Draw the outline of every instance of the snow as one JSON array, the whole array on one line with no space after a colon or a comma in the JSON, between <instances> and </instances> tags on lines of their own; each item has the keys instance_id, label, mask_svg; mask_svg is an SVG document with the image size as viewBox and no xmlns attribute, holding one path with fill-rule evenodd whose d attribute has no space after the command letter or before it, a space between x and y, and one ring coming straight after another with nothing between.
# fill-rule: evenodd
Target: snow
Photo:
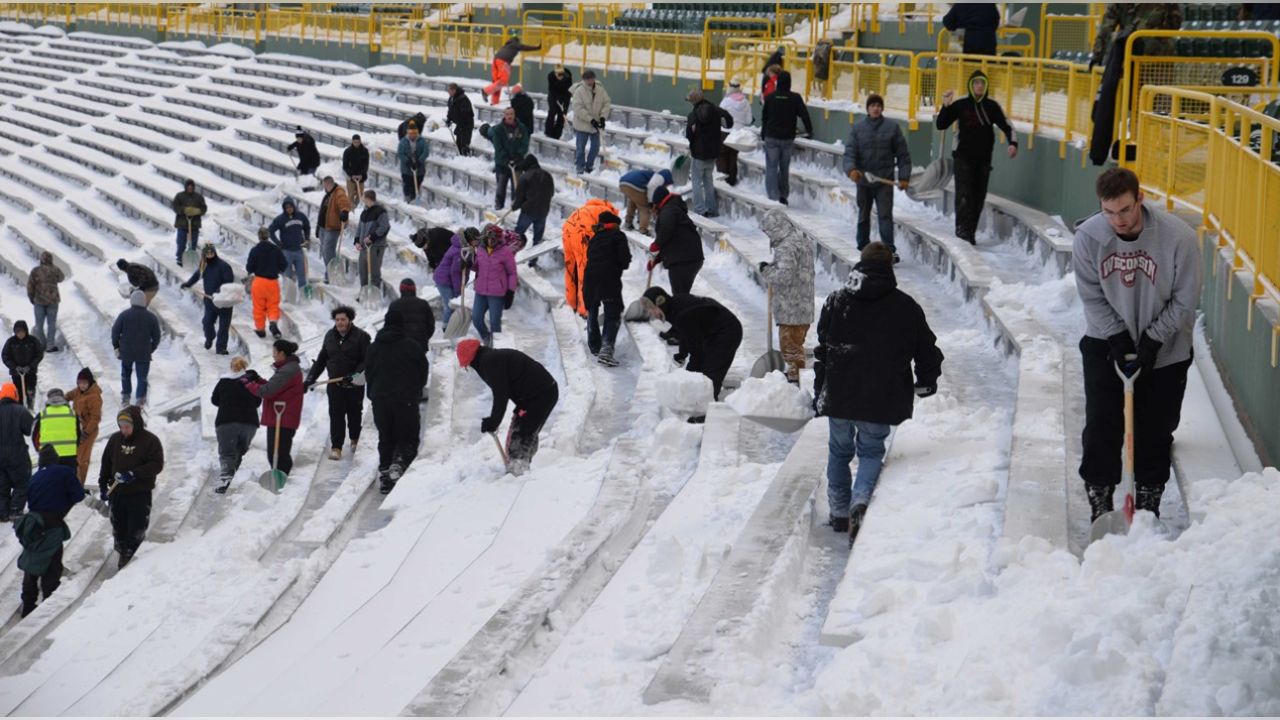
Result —
<instances>
[{"instance_id":1,"label":"snow","mask_svg":"<svg viewBox=\"0 0 1280 720\"><path fill-rule=\"evenodd\" d=\"M657 383L657 392L659 403L666 409L674 413L690 415L705 414L709 405L713 400L713 386L711 380L701 373L687 371L680 368L660 378Z\"/></svg>"},{"instance_id":2,"label":"snow","mask_svg":"<svg viewBox=\"0 0 1280 720\"><path fill-rule=\"evenodd\" d=\"M726 403L743 417L761 416L794 419L807 419L813 416L812 405L812 396L806 391L791 384L783 373L775 371L767 374L762 378L747 378L741 386L726 399Z\"/></svg>"}]
</instances>

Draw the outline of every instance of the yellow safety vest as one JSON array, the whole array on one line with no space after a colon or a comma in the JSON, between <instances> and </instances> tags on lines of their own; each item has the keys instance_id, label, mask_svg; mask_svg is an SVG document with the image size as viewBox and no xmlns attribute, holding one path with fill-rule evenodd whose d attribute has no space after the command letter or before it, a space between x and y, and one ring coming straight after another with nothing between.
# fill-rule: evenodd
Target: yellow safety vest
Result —
<instances>
[{"instance_id":1,"label":"yellow safety vest","mask_svg":"<svg viewBox=\"0 0 1280 720\"><path fill-rule=\"evenodd\" d=\"M39 442L42 447L47 444L53 445L60 458L75 457L77 450L77 418L69 405L49 405L42 412L39 419L40 425Z\"/></svg>"}]
</instances>

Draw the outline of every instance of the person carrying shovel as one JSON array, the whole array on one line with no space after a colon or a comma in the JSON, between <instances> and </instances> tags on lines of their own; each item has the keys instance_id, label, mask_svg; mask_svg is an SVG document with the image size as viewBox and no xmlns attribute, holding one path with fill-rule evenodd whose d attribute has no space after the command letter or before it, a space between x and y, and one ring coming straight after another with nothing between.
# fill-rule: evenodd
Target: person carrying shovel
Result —
<instances>
[{"instance_id":1,"label":"person carrying shovel","mask_svg":"<svg viewBox=\"0 0 1280 720\"><path fill-rule=\"evenodd\" d=\"M679 348L673 359L677 365L684 365L686 370L703 374L713 382L713 399L719 399L725 378L742 340L743 332L741 322L732 312L714 299L690 294L670 295L661 287L650 287L643 293L645 307L651 318L669 322L677 332ZM705 416L693 416L687 422L697 424L705 421Z\"/></svg>"},{"instance_id":2,"label":"person carrying shovel","mask_svg":"<svg viewBox=\"0 0 1280 720\"><path fill-rule=\"evenodd\" d=\"M264 405L260 423L267 428L267 451L274 475L277 471L286 478L293 466L291 451L293 438L300 424L304 395L304 383L299 359L296 355L298 344L281 338L273 343L273 375L265 381L255 372L249 371L246 387L254 395L262 399Z\"/></svg>"},{"instance_id":3,"label":"person carrying shovel","mask_svg":"<svg viewBox=\"0 0 1280 720\"><path fill-rule=\"evenodd\" d=\"M311 390L322 372L327 372L329 379L326 389L329 408L330 432L330 459L337 460L341 458L345 437L349 434L353 453L359 440L362 425L364 392L362 377L371 341L369 334L353 324L357 313L353 307L340 306L332 309L331 316L335 325L324 336L320 352L307 374L303 389Z\"/></svg>"},{"instance_id":4,"label":"person carrying shovel","mask_svg":"<svg viewBox=\"0 0 1280 720\"><path fill-rule=\"evenodd\" d=\"M530 130L517 121L515 110L509 107L504 110L502 122L493 126L485 125L481 126L481 134L492 142L494 150L494 169L497 185L495 196L495 210L501 210L506 203L508 185L515 185L518 181L515 175L515 169L528 153L530 142Z\"/></svg>"},{"instance_id":5,"label":"person carrying shovel","mask_svg":"<svg viewBox=\"0 0 1280 720\"><path fill-rule=\"evenodd\" d=\"M162 443L157 436L146 430L141 409L138 405L128 405L117 414L118 431L111 435L102 454L99 482L99 496L101 501L109 505L112 528L120 570L129 563L145 538L149 524L153 494L158 476L164 467L164 455Z\"/></svg>"},{"instance_id":6,"label":"person carrying shovel","mask_svg":"<svg viewBox=\"0 0 1280 720\"><path fill-rule=\"evenodd\" d=\"M761 228L769 238L773 254L773 262L760 262L759 272L769 287L773 318L777 325L780 349L786 364L785 374L791 383L799 384L799 372L805 365L804 345L808 330L814 319L814 287L815 283L814 242L782 210L774 208L759 221Z\"/></svg>"},{"instance_id":7,"label":"person carrying shovel","mask_svg":"<svg viewBox=\"0 0 1280 720\"><path fill-rule=\"evenodd\" d=\"M1195 231L1180 219L1144 201L1137 174L1127 169L1113 168L1100 174L1095 186L1102 211L1080 224L1075 235L1072 261L1087 330L1080 342L1084 376L1085 420L1080 476L1085 483L1093 522L1114 511L1113 494L1121 475L1121 450L1124 431L1124 382L1117 372L1135 379L1133 408L1136 508L1159 515L1161 497L1171 469L1173 434L1179 424L1188 371L1192 362L1192 335L1201 284L1202 263Z\"/></svg>"},{"instance_id":8,"label":"person carrying shovel","mask_svg":"<svg viewBox=\"0 0 1280 720\"><path fill-rule=\"evenodd\" d=\"M198 280L202 281L202 293L204 312L202 323L205 339L205 349L210 350L216 344L216 355L228 355L228 339L233 307L219 307L214 304L213 298L224 285L235 283L234 272L230 265L219 258L215 247L211 244L206 244L202 251L202 260L189 279L181 285L185 289L190 289Z\"/></svg>"},{"instance_id":9,"label":"person carrying shovel","mask_svg":"<svg viewBox=\"0 0 1280 720\"><path fill-rule=\"evenodd\" d=\"M897 187L905 191L909 183L912 167L908 145L899 125L883 116L884 100L880 95L872 93L866 100L867 116L853 124L845 147L842 166L847 176L857 184L856 201L858 214L856 236L857 249L861 251L870 241L871 206L875 203L880 241L888 245L893 252L894 263L899 260L894 241L893 208L895 166L897 173Z\"/></svg>"},{"instance_id":10,"label":"person carrying shovel","mask_svg":"<svg viewBox=\"0 0 1280 720\"><path fill-rule=\"evenodd\" d=\"M175 227L177 231L176 261L179 266L183 266L184 256L188 251L194 253L197 247L202 216L207 213L207 205L203 196L197 192L194 180L188 178L184 184L184 190L176 194L172 201L172 207L175 213Z\"/></svg>"},{"instance_id":11,"label":"person carrying shovel","mask_svg":"<svg viewBox=\"0 0 1280 720\"><path fill-rule=\"evenodd\" d=\"M406 135L400 139L398 147L398 157L405 201L411 203L416 201L426 173L426 162L429 155L429 147L426 140L420 134L420 129L415 121L409 121Z\"/></svg>"},{"instance_id":12,"label":"person carrying shovel","mask_svg":"<svg viewBox=\"0 0 1280 720\"><path fill-rule=\"evenodd\" d=\"M44 357L44 348L40 341L28 331L28 326L25 321L19 320L13 323L13 334L0 350L0 359L8 370L14 385L18 389L20 402L30 411L34 408L34 396L36 392L38 380L38 368Z\"/></svg>"}]
</instances>

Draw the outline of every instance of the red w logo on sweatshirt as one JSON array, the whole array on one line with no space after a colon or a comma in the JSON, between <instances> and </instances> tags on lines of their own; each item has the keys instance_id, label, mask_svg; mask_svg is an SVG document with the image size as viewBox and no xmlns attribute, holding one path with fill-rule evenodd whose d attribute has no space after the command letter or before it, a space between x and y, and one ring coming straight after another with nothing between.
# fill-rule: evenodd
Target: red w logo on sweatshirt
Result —
<instances>
[{"instance_id":1,"label":"red w logo on sweatshirt","mask_svg":"<svg viewBox=\"0 0 1280 720\"><path fill-rule=\"evenodd\" d=\"M1102 260L1100 269L1101 279L1106 280L1111 274L1119 272L1121 281L1126 288L1134 287L1138 273L1142 273L1154 285L1157 272L1157 263L1143 251L1131 253L1114 252Z\"/></svg>"}]
</instances>

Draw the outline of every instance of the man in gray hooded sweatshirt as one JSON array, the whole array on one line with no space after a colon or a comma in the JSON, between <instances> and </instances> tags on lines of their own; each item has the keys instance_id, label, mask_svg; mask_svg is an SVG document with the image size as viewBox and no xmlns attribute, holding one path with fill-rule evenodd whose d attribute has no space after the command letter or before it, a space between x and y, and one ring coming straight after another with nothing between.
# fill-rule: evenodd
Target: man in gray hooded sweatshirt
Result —
<instances>
[{"instance_id":1,"label":"man in gray hooded sweatshirt","mask_svg":"<svg viewBox=\"0 0 1280 720\"><path fill-rule=\"evenodd\" d=\"M1170 474L1173 434L1178 426L1188 370L1192 361L1192 336L1201 283L1202 262L1195 233L1188 224L1152 205L1145 205L1137 175L1128 169L1112 168L1102 173L1095 183L1102 210L1078 226L1073 248L1073 267L1088 327L1081 341L1086 407L1080 475L1086 485L1093 519L1113 510L1112 496L1121 474L1121 448L1123 440L1123 386L1116 369L1132 376L1136 371L1134 436L1136 507L1159 515L1160 498Z\"/></svg>"}]
</instances>

